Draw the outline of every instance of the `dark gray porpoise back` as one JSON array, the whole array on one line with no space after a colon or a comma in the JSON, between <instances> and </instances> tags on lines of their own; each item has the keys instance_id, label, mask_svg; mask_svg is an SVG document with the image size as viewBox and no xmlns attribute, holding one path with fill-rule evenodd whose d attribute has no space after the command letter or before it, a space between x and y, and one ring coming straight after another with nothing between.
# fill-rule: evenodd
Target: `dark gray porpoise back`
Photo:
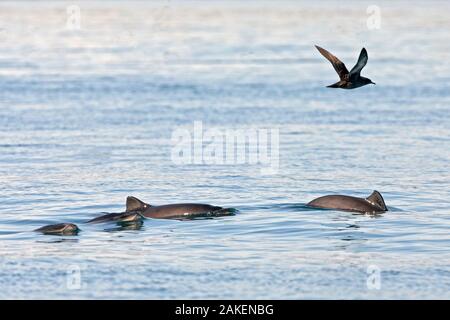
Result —
<instances>
[{"instance_id":1,"label":"dark gray porpoise back","mask_svg":"<svg viewBox=\"0 0 450 320\"><path fill-rule=\"evenodd\" d=\"M176 218L187 217L195 215L199 215L211 213L212 214L216 213L220 214L222 210L224 211L222 215L226 215L227 212L221 207L208 205L208 204L182 203L178 204L172 204L157 206L153 206L146 209L143 213L144 216L150 218ZM228 216L230 213L228 211Z\"/></svg>"},{"instance_id":2,"label":"dark gray porpoise back","mask_svg":"<svg viewBox=\"0 0 450 320\"><path fill-rule=\"evenodd\" d=\"M367 199L343 195L329 195L317 198L306 204L311 207L329 209L367 213L373 213L384 212L388 210L380 193L375 190Z\"/></svg>"}]
</instances>

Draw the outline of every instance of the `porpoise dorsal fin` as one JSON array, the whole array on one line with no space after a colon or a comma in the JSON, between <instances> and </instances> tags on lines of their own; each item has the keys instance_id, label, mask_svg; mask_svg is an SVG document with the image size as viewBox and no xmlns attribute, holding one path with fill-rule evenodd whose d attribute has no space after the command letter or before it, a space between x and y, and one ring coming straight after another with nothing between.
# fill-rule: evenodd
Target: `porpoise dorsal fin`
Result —
<instances>
[{"instance_id":1,"label":"porpoise dorsal fin","mask_svg":"<svg viewBox=\"0 0 450 320\"><path fill-rule=\"evenodd\" d=\"M378 206L384 211L388 211L387 207L382 196L378 191L374 190L373 192L366 200L373 204L377 205Z\"/></svg>"},{"instance_id":2,"label":"porpoise dorsal fin","mask_svg":"<svg viewBox=\"0 0 450 320\"><path fill-rule=\"evenodd\" d=\"M137 198L132 196L128 196L126 202L126 209L127 213L129 211L141 210L145 209L151 205L145 203Z\"/></svg>"}]
</instances>

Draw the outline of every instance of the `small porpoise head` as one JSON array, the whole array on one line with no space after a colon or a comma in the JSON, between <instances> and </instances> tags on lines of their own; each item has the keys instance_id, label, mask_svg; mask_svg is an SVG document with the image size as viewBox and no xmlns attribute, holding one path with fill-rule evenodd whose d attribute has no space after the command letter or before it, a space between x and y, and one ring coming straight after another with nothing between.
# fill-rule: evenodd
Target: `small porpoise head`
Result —
<instances>
[{"instance_id":1,"label":"small porpoise head","mask_svg":"<svg viewBox=\"0 0 450 320\"><path fill-rule=\"evenodd\" d=\"M371 214L380 213L388 211L388 209L381 194L377 191L373 191L373 193L369 197L365 198L361 198L343 195L330 195L317 198L308 203L307 206L315 208L331 209L356 212L367 213Z\"/></svg>"},{"instance_id":2,"label":"small porpoise head","mask_svg":"<svg viewBox=\"0 0 450 320\"><path fill-rule=\"evenodd\" d=\"M80 230L77 226L77 225L69 223L62 223L58 224L48 225L35 230L36 232L40 232L44 234L53 235L76 235Z\"/></svg>"},{"instance_id":3,"label":"small porpoise head","mask_svg":"<svg viewBox=\"0 0 450 320\"><path fill-rule=\"evenodd\" d=\"M203 217L214 217L232 215L237 211L235 210L206 204L188 203L170 204L166 205L154 206L149 205L138 199L131 196L127 198L127 210L136 210L141 211L142 215L147 218L174 219L189 219Z\"/></svg>"}]
</instances>

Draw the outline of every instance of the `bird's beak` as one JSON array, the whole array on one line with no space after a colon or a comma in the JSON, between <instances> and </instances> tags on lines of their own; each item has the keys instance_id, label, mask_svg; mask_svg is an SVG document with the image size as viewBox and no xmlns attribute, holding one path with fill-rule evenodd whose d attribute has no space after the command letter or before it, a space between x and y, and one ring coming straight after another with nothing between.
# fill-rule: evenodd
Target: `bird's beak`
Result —
<instances>
[{"instance_id":1,"label":"bird's beak","mask_svg":"<svg viewBox=\"0 0 450 320\"><path fill-rule=\"evenodd\" d=\"M371 83L375 85L377 84L373 82L372 82Z\"/></svg>"}]
</instances>

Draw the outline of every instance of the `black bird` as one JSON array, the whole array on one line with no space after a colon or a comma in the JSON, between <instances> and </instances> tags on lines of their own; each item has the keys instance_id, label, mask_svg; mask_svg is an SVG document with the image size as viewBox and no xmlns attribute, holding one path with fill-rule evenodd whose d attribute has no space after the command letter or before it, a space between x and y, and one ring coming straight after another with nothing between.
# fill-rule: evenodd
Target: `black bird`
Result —
<instances>
[{"instance_id":1,"label":"black bird","mask_svg":"<svg viewBox=\"0 0 450 320\"><path fill-rule=\"evenodd\" d=\"M369 79L361 76L360 77L360 73L368 61L368 57L367 52L365 48L362 49L356 65L352 68L350 72L347 69L344 63L335 56L326 50L316 45L315 46L324 57L329 60L340 77L340 81L326 87L334 88L351 89L360 87L369 84L376 84Z\"/></svg>"}]
</instances>

